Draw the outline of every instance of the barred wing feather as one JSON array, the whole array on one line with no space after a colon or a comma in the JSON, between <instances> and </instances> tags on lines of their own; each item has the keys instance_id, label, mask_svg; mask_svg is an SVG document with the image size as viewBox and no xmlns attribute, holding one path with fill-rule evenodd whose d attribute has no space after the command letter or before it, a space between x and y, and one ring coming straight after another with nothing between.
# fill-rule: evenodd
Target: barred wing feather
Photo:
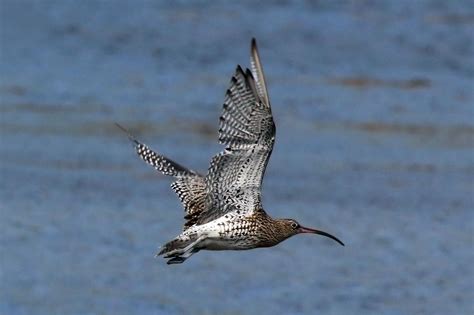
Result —
<instances>
[{"instance_id":1,"label":"barred wing feather","mask_svg":"<svg viewBox=\"0 0 474 315\"><path fill-rule=\"evenodd\" d=\"M126 129L117 123L116 125L126 133L133 144L137 154L141 159L161 173L165 175L174 177L176 180L171 184L171 188L175 191L183 205L185 212L185 221L184 230L195 224L201 212L205 210L206 204L206 198L207 192L204 177L198 173L183 166L161 154L154 151L138 140Z\"/></svg>"},{"instance_id":2,"label":"barred wing feather","mask_svg":"<svg viewBox=\"0 0 474 315\"><path fill-rule=\"evenodd\" d=\"M261 207L261 188L263 176L272 151L275 137L275 127L270 107L261 97L250 69L244 72L239 65L231 81L231 85L226 94L223 112L220 119L219 140L226 145L226 149L213 158L207 175L205 179L207 185L208 193L206 201L207 207L201 214L197 222L201 224L211 221L230 211L250 212Z\"/></svg>"}]
</instances>

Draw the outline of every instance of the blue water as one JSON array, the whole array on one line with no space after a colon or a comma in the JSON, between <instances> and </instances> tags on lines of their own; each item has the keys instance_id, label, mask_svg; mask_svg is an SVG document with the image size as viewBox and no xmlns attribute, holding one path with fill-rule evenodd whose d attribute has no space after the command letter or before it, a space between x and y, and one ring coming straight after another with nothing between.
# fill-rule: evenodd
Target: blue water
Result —
<instances>
[{"instance_id":1,"label":"blue water","mask_svg":"<svg viewBox=\"0 0 474 315\"><path fill-rule=\"evenodd\" d=\"M189 6L183 3L142 1L0 1L0 116L1 122L0 171L0 314L290 314L474 314L474 88L474 6L472 1L373 1L266 2L257 5L250 1L220 4L205 0ZM239 252L201 252L180 266L168 266L163 259L153 257L159 246L179 234L183 222L181 205L169 186L171 180L156 173L136 157L128 141L112 123L120 122L153 148L196 170L206 171L210 157L222 149L217 143L217 125L225 90L237 63L248 66L250 38L257 37L268 82L278 136L264 183L264 207L274 217L292 217L305 225L326 230L345 241L345 248L323 237L297 236L274 248Z\"/></svg>"}]
</instances>

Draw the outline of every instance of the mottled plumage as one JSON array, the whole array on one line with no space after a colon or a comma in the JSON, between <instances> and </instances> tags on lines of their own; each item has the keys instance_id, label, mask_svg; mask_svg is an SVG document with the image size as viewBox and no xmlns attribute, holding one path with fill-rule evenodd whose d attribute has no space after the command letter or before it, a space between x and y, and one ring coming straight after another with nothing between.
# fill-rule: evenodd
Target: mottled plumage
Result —
<instances>
[{"instance_id":1,"label":"mottled plumage","mask_svg":"<svg viewBox=\"0 0 474 315\"><path fill-rule=\"evenodd\" d=\"M224 100L223 110L219 124L219 141L225 145L225 150L212 158L207 175L203 176L153 151L129 134L139 156L146 162L165 175L173 176L176 180L171 185L183 204L185 211L185 220L184 231L173 240L164 245L159 253L168 259L168 264L181 263L200 250L240 250L273 246L298 233L311 233L323 235L331 238L343 245L338 239L327 233L317 230L302 227L294 219L274 219L267 215L263 208L261 200L261 190L264 173L273 148L275 137L275 126L262 67L254 38L251 44L251 70L244 71L239 65L232 78Z\"/></svg>"}]
</instances>

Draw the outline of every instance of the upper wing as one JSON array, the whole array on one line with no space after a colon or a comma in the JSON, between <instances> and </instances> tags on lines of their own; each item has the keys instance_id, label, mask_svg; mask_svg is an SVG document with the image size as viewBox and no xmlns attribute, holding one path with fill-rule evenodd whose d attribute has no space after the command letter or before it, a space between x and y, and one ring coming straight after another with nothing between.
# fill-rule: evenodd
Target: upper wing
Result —
<instances>
[{"instance_id":1,"label":"upper wing","mask_svg":"<svg viewBox=\"0 0 474 315\"><path fill-rule=\"evenodd\" d=\"M211 221L229 211L238 210L245 212L261 207L261 185L265 170L272 151L275 137L275 127L268 98L255 43L253 40L252 45L252 61L255 65L254 71L259 81L255 81L250 69L244 72L239 65L231 81L231 86L227 91L222 114L220 118L219 141L227 146L225 150L212 159L208 174L205 179L208 191L206 202L206 208L199 217L197 223L201 224Z\"/></svg>"}]
</instances>

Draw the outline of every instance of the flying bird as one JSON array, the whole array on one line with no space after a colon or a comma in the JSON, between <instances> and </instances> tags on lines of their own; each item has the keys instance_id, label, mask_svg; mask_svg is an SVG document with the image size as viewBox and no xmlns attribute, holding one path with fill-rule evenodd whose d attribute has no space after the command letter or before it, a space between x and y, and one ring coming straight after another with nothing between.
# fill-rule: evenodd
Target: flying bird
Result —
<instances>
[{"instance_id":1,"label":"flying bird","mask_svg":"<svg viewBox=\"0 0 474 315\"><path fill-rule=\"evenodd\" d=\"M264 75L255 39L251 40L251 48L250 69L244 70L238 65L226 93L219 125L219 141L226 146L223 151L212 158L207 174L203 175L189 169L154 151L131 135L126 129L116 124L127 133L134 146L139 157L164 175L172 176L176 180L170 185L181 201L185 211L183 232L163 246L157 255L163 255L169 265L182 263L192 255L202 250L244 250L262 247L271 247L297 234L308 233L326 236L344 245L337 237L323 231L302 226L295 219L273 219L263 208L261 194L262 182L267 164L271 155L275 139L275 127Z\"/></svg>"}]
</instances>

